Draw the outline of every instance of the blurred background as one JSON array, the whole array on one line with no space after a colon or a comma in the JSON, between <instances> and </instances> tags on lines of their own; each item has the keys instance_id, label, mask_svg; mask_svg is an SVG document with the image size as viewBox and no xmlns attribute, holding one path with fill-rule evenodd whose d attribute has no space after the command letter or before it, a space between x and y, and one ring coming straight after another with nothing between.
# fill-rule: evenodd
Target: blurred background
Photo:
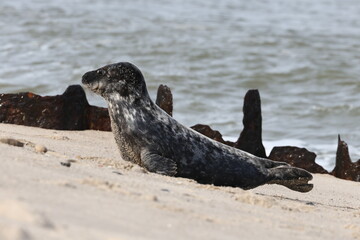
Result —
<instances>
[{"instance_id":1,"label":"blurred background","mask_svg":"<svg viewBox=\"0 0 360 240\"><path fill-rule=\"evenodd\" d=\"M329 170L334 166L338 133L348 143L353 160L360 159L360 30L360 2L353 0L320 0L316 1L306 0L289 1L285 0L257 0L253 1L231 0L216 1L210 0L58 0L1 0L0 5L0 93L30 91L42 95L59 95L71 84L80 84L82 74L106 64L122 61L130 61L142 69L151 95L154 100L158 84L165 84L171 88L174 98L174 117L188 127L198 123L207 124L219 131L229 140L236 140L242 129L242 113L243 97L248 89L259 89L262 101L263 139L268 154L273 146L290 145L305 147L318 155L317 162ZM105 100L86 91L91 105L106 106Z\"/></svg>"}]
</instances>

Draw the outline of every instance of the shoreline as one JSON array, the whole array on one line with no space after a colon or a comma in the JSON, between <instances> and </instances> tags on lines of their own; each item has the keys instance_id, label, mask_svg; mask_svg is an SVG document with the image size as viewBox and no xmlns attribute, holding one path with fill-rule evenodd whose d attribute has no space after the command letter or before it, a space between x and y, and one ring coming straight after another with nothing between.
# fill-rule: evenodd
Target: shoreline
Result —
<instances>
[{"instance_id":1,"label":"shoreline","mask_svg":"<svg viewBox=\"0 0 360 240\"><path fill-rule=\"evenodd\" d=\"M189 179L169 177L147 172L137 165L121 160L112 133L92 130L80 131L61 131L7 124L0 124L0 137L16 139L26 144L22 147L18 147L0 143L1 158L0 201L0 239L7 239L159 239L240 239L289 239L360 239L360 198L359 183L340 179L328 175L314 174L314 189L308 193L299 193L277 185L266 185L247 191L237 188L199 184ZM44 153L36 150L35 146L44 146L48 150ZM70 162L70 167L60 164Z\"/></svg>"}]
</instances>

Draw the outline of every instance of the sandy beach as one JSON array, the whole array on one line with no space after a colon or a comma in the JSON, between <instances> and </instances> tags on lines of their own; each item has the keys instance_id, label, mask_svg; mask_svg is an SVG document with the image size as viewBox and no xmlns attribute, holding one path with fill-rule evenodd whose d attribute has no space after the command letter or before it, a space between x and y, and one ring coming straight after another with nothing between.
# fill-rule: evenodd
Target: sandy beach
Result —
<instances>
[{"instance_id":1,"label":"sandy beach","mask_svg":"<svg viewBox=\"0 0 360 240\"><path fill-rule=\"evenodd\" d=\"M188 179L168 177L147 172L140 167L121 160L119 153L111 132L89 131L60 131L4 124L0 124L0 139L12 138L24 143L23 147L0 143L0 239L8 240L19 239L220 239L360 239L360 183L337 179L328 175L314 175L314 189L308 193L298 193L281 186L267 185L247 191L237 188L203 185Z\"/></svg>"}]
</instances>

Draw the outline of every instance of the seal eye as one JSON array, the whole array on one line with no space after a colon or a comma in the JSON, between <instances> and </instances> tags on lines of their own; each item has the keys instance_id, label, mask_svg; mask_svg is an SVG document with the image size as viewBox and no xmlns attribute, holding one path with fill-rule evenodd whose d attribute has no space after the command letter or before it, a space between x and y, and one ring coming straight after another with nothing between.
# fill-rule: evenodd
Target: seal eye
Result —
<instances>
[{"instance_id":1,"label":"seal eye","mask_svg":"<svg viewBox=\"0 0 360 240\"><path fill-rule=\"evenodd\" d=\"M102 76L106 75L106 71L102 69L100 69L96 71L97 74Z\"/></svg>"}]
</instances>

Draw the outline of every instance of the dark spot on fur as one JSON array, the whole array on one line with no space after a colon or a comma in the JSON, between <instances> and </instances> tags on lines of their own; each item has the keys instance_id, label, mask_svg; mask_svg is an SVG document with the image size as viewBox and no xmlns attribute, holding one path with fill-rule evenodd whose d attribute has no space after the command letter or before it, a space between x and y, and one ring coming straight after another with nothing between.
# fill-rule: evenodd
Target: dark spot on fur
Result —
<instances>
[{"instance_id":1,"label":"dark spot on fur","mask_svg":"<svg viewBox=\"0 0 360 240\"><path fill-rule=\"evenodd\" d=\"M127 86L122 87L119 91L119 94L123 97L128 97L129 95L129 90Z\"/></svg>"}]
</instances>

